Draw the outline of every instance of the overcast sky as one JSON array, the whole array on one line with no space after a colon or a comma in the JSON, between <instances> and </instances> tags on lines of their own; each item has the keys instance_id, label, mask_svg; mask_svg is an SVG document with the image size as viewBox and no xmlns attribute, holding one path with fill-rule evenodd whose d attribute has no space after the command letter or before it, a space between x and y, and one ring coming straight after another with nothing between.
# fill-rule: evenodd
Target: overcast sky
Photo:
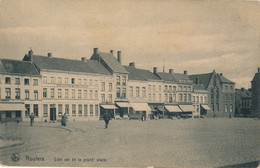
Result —
<instances>
[{"instance_id":1,"label":"overcast sky","mask_svg":"<svg viewBox=\"0 0 260 168\"><path fill-rule=\"evenodd\" d=\"M151 1L145 0L99 0L92 1L81 0L0 0L0 58L22 59L31 46L36 55L47 55L48 52L52 52L54 57L77 59L84 57L90 58L95 47L104 52L109 52L110 49L122 51L122 61L125 66L134 61L137 67L151 70L156 66L161 72L164 64L166 72L170 68L177 72L183 73L183 70L187 70L188 74L203 73L209 73L215 70L235 82L237 88L243 87L247 88L251 86L250 82L260 66L260 2L248 1L241 2L233 1L191 1L155 0Z\"/></svg>"}]
</instances>

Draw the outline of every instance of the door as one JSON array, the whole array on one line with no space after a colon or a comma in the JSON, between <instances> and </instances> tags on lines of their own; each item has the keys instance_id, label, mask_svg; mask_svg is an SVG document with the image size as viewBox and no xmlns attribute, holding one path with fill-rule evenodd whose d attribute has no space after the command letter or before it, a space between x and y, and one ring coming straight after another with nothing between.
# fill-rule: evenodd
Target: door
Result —
<instances>
[{"instance_id":1,"label":"door","mask_svg":"<svg viewBox=\"0 0 260 168\"><path fill-rule=\"evenodd\" d=\"M56 108L50 108L50 120L54 121L55 119L56 121Z\"/></svg>"}]
</instances>

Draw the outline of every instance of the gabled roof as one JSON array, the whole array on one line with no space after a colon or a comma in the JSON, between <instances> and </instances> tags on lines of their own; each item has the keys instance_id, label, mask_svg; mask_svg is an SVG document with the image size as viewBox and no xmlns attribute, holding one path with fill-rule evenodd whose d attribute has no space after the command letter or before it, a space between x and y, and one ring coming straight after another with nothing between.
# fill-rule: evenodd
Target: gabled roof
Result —
<instances>
[{"instance_id":1,"label":"gabled roof","mask_svg":"<svg viewBox=\"0 0 260 168\"><path fill-rule=\"evenodd\" d=\"M172 75L169 73L161 72L157 72L157 75L164 81L171 82L175 82L176 83L177 82L173 76L174 75Z\"/></svg>"},{"instance_id":2,"label":"gabled roof","mask_svg":"<svg viewBox=\"0 0 260 168\"><path fill-rule=\"evenodd\" d=\"M45 56L33 55L32 57L31 55L31 60L39 69L56 70L62 71L79 72L87 73L102 74L109 75L111 74L103 65L98 62L94 60L88 60L87 62L76 60L72 60L68 59L51 57ZM26 58L23 59L26 60Z\"/></svg>"},{"instance_id":3,"label":"gabled roof","mask_svg":"<svg viewBox=\"0 0 260 168\"><path fill-rule=\"evenodd\" d=\"M38 71L34 65L30 62L17 60L5 59L1 59L0 62L0 72L5 73L13 74L30 75L40 75Z\"/></svg>"},{"instance_id":4,"label":"gabled roof","mask_svg":"<svg viewBox=\"0 0 260 168\"><path fill-rule=\"evenodd\" d=\"M222 83L226 83L235 84L235 83L228 79L223 76L224 75L217 74L219 78Z\"/></svg>"},{"instance_id":5,"label":"gabled roof","mask_svg":"<svg viewBox=\"0 0 260 168\"><path fill-rule=\"evenodd\" d=\"M213 72L211 73L201 74L189 75L189 77L192 81L193 79L193 83L196 83L196 78L200 79L199 80L199 84L201 84L205 87L203 88L207 88L210 81L212 77L213 73Z\"/></svg>"},{"instance_id":6,"label":"gabled roof","mask_svg":"<svg viewBox=\"0 0 260 168\"><path fill-rule=\"evenodd\" d=\"M248 90L246 90L236 89L235 92L235 94L240 96L242 99L243 97L246 98L251 97L252 96L252 92Z\"/></svg>"},{"instance_id":7,"label":"gabled roof","mask_svg":"<svg viewBox=\"0 0 260 168\"><path fill-rule=\"evenodd\" d=\"M189 79L188 75L179 73L172 73L172 75L177 82L182 83L191 83L192 82L190 78Z\"/></svg>"},{"instance_id":8,"label":"gabled roof","mask_svg":"<svg viewBox=\"0 0 260 168\"><path fill-rule=\"evenodd\" d=\"M90 59L92 60L103 61L100 63L105 63L106 65L112 72L117 73L128 73L128 72L117 60L114 56L110 53L96 52L98 53L94 53Z\"/></svg>"},{"instance_id":9,"label":"gabled roof","mask_svg":"<svg viewBox=\"0 0 260 168\"><path fill-rule=\"evenodd\" d=\"M205 90L204 86L201 84L193 84L194 91L195 90Z\"/></svg>"},{"instance_id":10,"label":"gabled roof","mask_svg":"<svg viewBox=\"0 0 260 168\"><path fill-rule=\"evenodd\" d=\"M124 66L125 69L129 72L128 77L129 80L141 80L145 81L152 80L160 80L158 81L162 80L156 75L148 70L138 69L133 66Z\"/></svg>"}]
</instances>

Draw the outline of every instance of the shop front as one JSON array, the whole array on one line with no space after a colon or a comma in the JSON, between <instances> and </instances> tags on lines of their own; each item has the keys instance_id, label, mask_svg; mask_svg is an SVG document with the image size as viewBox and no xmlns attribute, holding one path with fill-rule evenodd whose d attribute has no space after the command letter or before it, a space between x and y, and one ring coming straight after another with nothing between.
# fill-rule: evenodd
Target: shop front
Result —
<instances>
[{"instance_id":1,"label":"shop front","mask_svg":"<svg viewBox=\"0 0 260 168\"><path fill-rule=\"evenodd\" d=\"M151 112L152 109L149 107L147 103L130 103L132 107L132 109L129 114L129 119L136 119L147 120L145 119L150 118Z\"/></svg>"},{"instance_id":2,"label":"shop front","mask_svg":"<svg viewBox=\"0 0 260 168\"><path fill-rule=\"evenodd\" d=\"M23 103L15 103L9 102L7 103L0 103L0 120L1 122L18 121L22 121L23 115L25 111L25 107Z\"/></svg>"},{"instance_id":3,"label":"shop front","mask_svg":"<svg viewBox=\"0 0 260 168\"><path fill-rule=\"evenodd\" d=\"M103 105L100 105L101 109L100 107L100 118L102 121L104 114L105 113L107 112L109 114L110 118L114 118L114 120L117 112L118 114L117 110L118 112L118 108L113 104L107 104Z\"/></svg>"},{"instance_id":4,"label":"shop front","mask_svg":"<svg viewBox=\"0 0 260 168\"><path fill-rule=\"evenodd\" d=\"M182 111L178 106L179 105L165 105L165 107L166 111L165 116L168 116L168 118L173 118L174 117L178 118L181 117Z\"/></svg>"}]
</instances>

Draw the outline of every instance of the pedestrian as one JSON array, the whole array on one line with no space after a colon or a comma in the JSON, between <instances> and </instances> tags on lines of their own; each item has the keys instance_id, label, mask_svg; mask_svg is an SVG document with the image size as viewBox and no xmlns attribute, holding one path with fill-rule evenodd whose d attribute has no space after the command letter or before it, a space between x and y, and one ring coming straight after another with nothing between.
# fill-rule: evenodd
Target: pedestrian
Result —
<instances>
[{"instance_id":1,"label":"pedestrian","mask_svg":"<svg viewBox=\"0 0 260 168\"><path fill-rule=\"evenodd\" d=\"M143 114L141 120L144 121L145 120L145 116Z\"/></svg>"},{"instance_id":2,"label":"pedestrian","mask_svg":"<svg viewBox=\"0 0 260 168\"><path fill-rule=\"evenodd\" d=\"M35 114L31 113L30 118L30 126L33 126L34 120L34 115Z\"/></svg>"},{"instance_id":3,"label":"pedestrian","mask_svg":"<svg viewBox=\"0 0 260 168\"><path fill-rule=\"evenodd\" d=\"M66 113L64 113L63 117L62 115L61 124L62 126L66 126L67 121L68 117L67 118Z\"/></svg>"},{"instance_id":4,"label":"pedestrian","mask_svg":"<svg viewBox=\"0 0 260 168\"><path fill-rule=\"evenodd\" d=\"M108 124L109 124L110 117L108 113L109 112L105 112L103 118L105 122L105 128L108 128Z\"/></svg>"}]
</instances>

